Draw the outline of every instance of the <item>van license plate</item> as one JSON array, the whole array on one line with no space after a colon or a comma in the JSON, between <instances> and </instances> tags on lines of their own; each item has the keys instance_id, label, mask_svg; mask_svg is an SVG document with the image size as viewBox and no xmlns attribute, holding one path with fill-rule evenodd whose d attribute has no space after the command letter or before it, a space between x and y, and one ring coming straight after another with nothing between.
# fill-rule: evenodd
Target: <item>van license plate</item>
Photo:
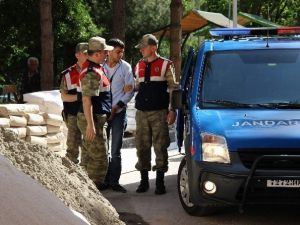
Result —
<instances>
[{"instance_id":1,"label":"van license plate","mask_svg":"<svg viewBox=\"0 0 300 225\"><path fill-rule=\"evenodd\" d=\"M300 188L300 180L267 180L267 187L275 187L292 188Z\"/></svg>"}]
</instances>

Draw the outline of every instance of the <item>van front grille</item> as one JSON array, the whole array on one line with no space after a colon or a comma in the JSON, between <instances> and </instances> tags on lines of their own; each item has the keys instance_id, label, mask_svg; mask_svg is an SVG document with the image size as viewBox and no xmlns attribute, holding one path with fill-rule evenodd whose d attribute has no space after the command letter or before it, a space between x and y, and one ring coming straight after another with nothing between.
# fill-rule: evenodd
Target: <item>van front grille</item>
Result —
<instances>
[{"instance_id":1,"label":"van front grille","mask_svg":"<svg viewBox=\"0 0 300 225\"><path fill-rule=\"evenodd\" d=\"M269 149L264 148L260 149L238 149L238 154L241 161L246 168L250 169L257 158L263 155L274 155L278 156L283 155L295 155L300 156L300 149L280 149ZM257 167L257 169L277 170L283 170L300 169L300 158L290 158L288 159L265 159L261 160Z\"/></svg>"}]
</instances>

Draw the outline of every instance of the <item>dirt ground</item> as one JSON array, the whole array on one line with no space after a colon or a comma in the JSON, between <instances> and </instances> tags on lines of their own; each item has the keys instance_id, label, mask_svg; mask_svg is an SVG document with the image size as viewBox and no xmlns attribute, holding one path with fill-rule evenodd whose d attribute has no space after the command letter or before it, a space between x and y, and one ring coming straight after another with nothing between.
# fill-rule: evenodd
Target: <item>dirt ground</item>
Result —
<instances>
[{"instance_id":1,"label":"dirt ground","mask_svg":"<svg viewBox=\"0 0 300 225\"><path fill-rule=\"evenodd\" d=\"M70 161L57 155L49 149L36 145L32 145L20 140L12 133L1 128L0 133L0 154L4 156L13 163L14 166L30 176L56 195L60 199L64 202L65 205L83 214L92 225L120 225L125 223L120 220L118 214L109 202L96 188L92 181L88 177L81 167L74 164ZM130 216L120 213L121 217L128 221L127 224L146 224L137 222L133 223L130 222Z\"/></svg>"}]
</instances>

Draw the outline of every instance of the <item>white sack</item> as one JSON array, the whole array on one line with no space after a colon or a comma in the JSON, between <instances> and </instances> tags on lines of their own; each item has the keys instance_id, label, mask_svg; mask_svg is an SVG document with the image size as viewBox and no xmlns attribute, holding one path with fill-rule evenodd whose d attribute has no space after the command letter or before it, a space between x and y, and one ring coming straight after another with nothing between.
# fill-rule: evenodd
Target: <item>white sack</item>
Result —
<instances>
[{"instance_id":1,"label":"white sack","mask_svg":"<svg viewBox=\"0 0 300 225\"><path fill-rule=\"evenodd\" d=\"M8 118L0 118L0 127L5 128L11 127L10 126L10 119Z\"/></svg>"},{"instance_id":2,"label":"white sack","mask_svg":"<svg viewBox=\"0 0 300 225\"><path fill-rule=\"evenodd\" d=\"M61 115L53 114L45 114L46 121L47 125L57 126L61 126L63 122L63 119Z\"/></svg>"},{"instance_id":3,"label":"white sack","mask_svg":"<svg viewBox=\"0 0 300 225\"><path fill-rule=\"evenodd\" d=\"M64 150L63 148L63 144L59 143L52 143L54 144L49 144L47 145L48 149L52 150L50 151L58 152Z\"/></svg>"},{"instance_id":4,"label":"white sack","mask_svg":"<svg viewBox=\"0 0 300 225\"><path fill-rule=\"evenodd\" d=\"M23 116L9 116L10 120L10 126L13 127L26 127L27 123L27 119Z\"/></svg>"},{"instance_id":5,"label":"white sack","mask_svg":"<svg viewBox=\"0 0 300 225\"><path fill-rule=\"evenodd\" d=\"M59 104L58 102L50 101L45 100L44 103L45 107L46 105L47 111L45 112L52 114L62 115L61 114L63 109L63 105Z\"/></svg>"},{"instance_id":6,"label":"white sack","mask_svg":"<svg viewBox=\"0 0 300 225\"><path fill-rule=\"evenodd\" d=\"M41 104L42 105L39 105L40 109L40 113L41 112L47 113L48 110L46 106Z\"/></svg>"},{"instance_id":7,"label":"white sack","mask_svg":"<svg viewBox=\"0 0 300 225\"><path fill-rule=\"evenodd\" d=\"M63 129L63 128L61 125L60 127L58 126L47 125L47 132L48 134L57 133L61 132Z\"/></svg>"},{"instance_id":8,"label":"white sack","mask_svg":"<svg viewBox=\"0 0 300 225\"><path fill-rule=\"evenodd\" d=\"M62 143L64 140L64 136L62 132L58 133L54 133L50 134L52 133L46 135L47 140L47 144Z\"/></svg>"},{"instance_id":9,"label":"white sack","mask_svg":"<svg viewBox=\"0 0 300 225\"><path fill-rule=\"evenodd\" d=\"M40 105L42 113L43 112L57 114L61 114L63 107L63 103L61 97L60 91L58 90L54 90L50 91L43 91L25 94L24 95L24 101L28 102L29 103L35 103Z\"/></svg>"},{"instance_id":10,"label":"white sack","mask_svg":"<svg viewBox=\"0 0 300 225\"><path fill-rule=\"evenodd\" d=\"M43 105L44 101L43 97L42 96L41 92L32 92L34 93L29 93L23 94L23 101L28 103L32 103L40 105Z\"/></svg>"},{"instance_id":11,"label":"white sack","mask_svg":"<svg viewBox=\"0 0 300 225\"><path fill-rule=\"evenodd\" d=\"M27 135L30 136L42 136L47 134L47 127L45 126L27 126Z\"/></svg>"},{"instance_id":12,"label":"white sack","mask_svg":"<svg viewBox=\"0 0 300 225\"><path fill-rule=\"evenodd\" d=\"M5 130L9 130L15 133L18 137L18 138L22 139L20 138L25 138L26 136L27 131L26 127L20 127L18 128L5 128Z\"/></svg>"},{"instance_id":13,"label":"white sack","mask_svg":"<svg viewBox=\"0 0 300 225\"><path fill-rule=\"evenodd\" d=\"M46 147L47 145L47 139L45 137L31 136L27 136L26 139L26 141L32 144L38 144Z\"/></svg>"},{"instance_id":14,"label":"white sack","mask_svg":"<svg viewBox=\"0 0 300 225\"><path fill-rule=\"evenodd\" d=\"M44 125L45 123L45 119L43 115L39 114L37 114L27 113L26 116L28 125Z\"/></svg>"},{"instance_id":15,"label":"white sack","mask_svg":"<svg viewBox=\"0 0 300 225\"><path fill-rule=\"evenodd\" d=\"M24 116L27 113L38 113L39 111L39 106L34 104L1 104L0 107L0 116L6 117L10 115Z\"/></svg>"}]
</instances>

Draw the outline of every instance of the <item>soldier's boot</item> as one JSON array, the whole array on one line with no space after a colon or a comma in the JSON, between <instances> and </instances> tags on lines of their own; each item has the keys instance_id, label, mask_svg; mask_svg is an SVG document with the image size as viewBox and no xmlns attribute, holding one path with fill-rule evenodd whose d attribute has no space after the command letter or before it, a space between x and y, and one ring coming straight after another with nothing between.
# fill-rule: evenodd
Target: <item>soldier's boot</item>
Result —
<instances>
[{"instance_id":1,"label":"soldier's boot","mask_svg":"<svg viewBox=\"0 0 300 225\"><path fill-rule=\"evenodd\" d=\"M139 193L143 193L147 191L148 191L149 187L149 182L148 171L144 170L143 170L139 172L141 173L141 179L140 184L137 189L136 192Z\"/></svg>"},{"instance_id":2,"label":"soldier's boot","mask_svg":"<svg viewBox=\"0 0 300 225\"><path fill-rule=\"evenodd\" d=\"M160 171L157 171L156 178L156 185L155 194L160 195L165 194L166 192L166 191L164 183L164 172Z\"/></svg>"}]
</instances>

